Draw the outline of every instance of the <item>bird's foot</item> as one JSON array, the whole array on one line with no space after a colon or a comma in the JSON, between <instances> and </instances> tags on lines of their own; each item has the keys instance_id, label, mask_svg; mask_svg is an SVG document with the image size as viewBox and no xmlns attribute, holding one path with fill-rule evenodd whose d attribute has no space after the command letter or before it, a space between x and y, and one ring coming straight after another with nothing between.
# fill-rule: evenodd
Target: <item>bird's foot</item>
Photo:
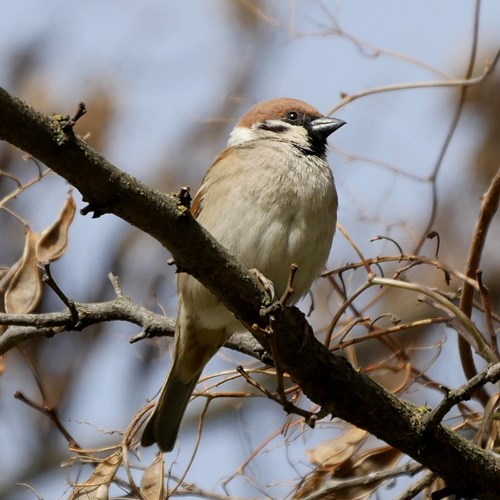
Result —
<instances>
[{"instance_id":1,"label":"bird's foot","mask_svg":"<svg viewBox=\"0 0 500 500\"><path fill-rule=\"evenodd\" d=\"M276 295L274 285L272 281L270 280L256 268L253 268L249 270L254 277L263 287L267 296L264 302L265 304L269 304L273 303L276 299Z\"/></svg>"}]
</instances>

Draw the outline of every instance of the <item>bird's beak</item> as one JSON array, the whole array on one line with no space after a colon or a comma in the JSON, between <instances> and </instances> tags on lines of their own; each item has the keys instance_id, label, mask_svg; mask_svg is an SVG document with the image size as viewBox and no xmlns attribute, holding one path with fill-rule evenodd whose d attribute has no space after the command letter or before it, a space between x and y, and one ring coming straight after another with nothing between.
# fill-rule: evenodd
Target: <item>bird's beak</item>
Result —
<instances>
[{"instance_id":1,"label":"bird's beak","mask_svg":"<svg viewBox=\"0 0 500 500\"><path fill-rule=\"evenodd\" d=\"M320 117L315 119L310 123L310 127L313 133L319 135L325 139L332 133L347 123L342 120L334 118L326 117Z\"/></svg>"}]
</instances>

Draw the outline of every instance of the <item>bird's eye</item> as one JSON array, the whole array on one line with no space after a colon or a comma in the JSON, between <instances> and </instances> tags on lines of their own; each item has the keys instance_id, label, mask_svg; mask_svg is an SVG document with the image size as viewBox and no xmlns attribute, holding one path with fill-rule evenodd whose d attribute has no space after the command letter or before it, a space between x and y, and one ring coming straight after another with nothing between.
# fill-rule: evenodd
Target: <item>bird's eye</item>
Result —
<instances>
[{"instance_id":1,"label":"bird's eye","mask_svg":"<svg viewBox=\"0 0 500 500\"><path fill-rule=\"evenodd\" d=\"M286 116L289 121L294 122L298 120L299 116L297 112L293 111L289 112L288 112Z\"/></svg>"}]
</instances>

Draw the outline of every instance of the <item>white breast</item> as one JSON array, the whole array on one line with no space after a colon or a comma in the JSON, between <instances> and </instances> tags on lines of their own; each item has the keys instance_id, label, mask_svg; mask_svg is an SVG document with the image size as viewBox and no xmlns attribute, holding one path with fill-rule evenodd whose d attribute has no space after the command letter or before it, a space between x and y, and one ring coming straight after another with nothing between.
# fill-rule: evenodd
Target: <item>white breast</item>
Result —
<instances>
[{"instance_id":1,"label":"white breast","mask_svg":"<svg viewBox=\"0 0 500 500\"><path fill-rule=\"evenodd\" d=\"M277 297L285 291L291 263L296 263L299 267L294 282L295 293L292 302L306 294L321 271L329 255L336 222L337 198L331 172L326 161L314 155L305 155L287 143L263 141L259 143L237 148L214 164L207 174L200 189L204 193L198 220L214 237L249 268L256 268L274 283ZM219 328L224 325L234 330L242 329L225 308L216 306L207 291L201 285L184 289L192 296L188 302L197 309L192 311L205 328Z\"/></svg>"}]
</instances>

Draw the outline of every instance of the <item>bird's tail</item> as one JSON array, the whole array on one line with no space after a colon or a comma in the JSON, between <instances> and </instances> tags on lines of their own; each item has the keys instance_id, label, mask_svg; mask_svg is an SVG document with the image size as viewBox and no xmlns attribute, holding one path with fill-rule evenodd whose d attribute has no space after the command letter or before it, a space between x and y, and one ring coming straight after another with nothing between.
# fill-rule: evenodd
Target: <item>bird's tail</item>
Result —
<instances>
[{"instance_id":1,"label":"bird's tail","mask_svg":"<svg viewBox=\"0 0 500 500\"><path fill-rule=\"evenodd\" d=\"M174 447L185 410L199 378L199 376L187 382L182 381L173 369L162 390L162 392L151 417L147 423L142 435L141 442L142 446L150 446L156 442L161 450L165 452L171 451Z\"/></svg>"}]
</instances>

